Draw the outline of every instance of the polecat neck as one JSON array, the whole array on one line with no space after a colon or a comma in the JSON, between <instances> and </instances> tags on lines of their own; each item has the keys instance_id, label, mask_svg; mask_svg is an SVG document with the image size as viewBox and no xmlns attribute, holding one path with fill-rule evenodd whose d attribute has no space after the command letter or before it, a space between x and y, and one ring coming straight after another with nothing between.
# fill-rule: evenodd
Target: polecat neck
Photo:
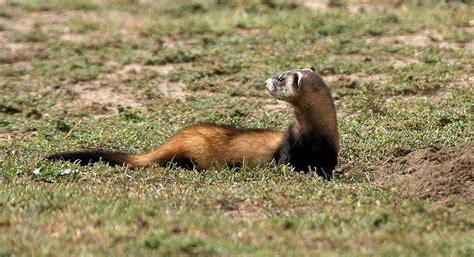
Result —
<instances>
[{"instance_id":1,"label":"polecat neck","mask_svg":"<svg viewBox=\"0 0 474 257\"><path fill-rule=\"evenodd\" d=\"M328 138L327 142L332 144L339 151L339 137L335 107L332 99L325 99L321 97L320 99L311 99L311 101L301 101L298 103L293 104L294 109L295 121L290 132L297 136L301 134L317 134Z\"/></svg>"}]
</instances>

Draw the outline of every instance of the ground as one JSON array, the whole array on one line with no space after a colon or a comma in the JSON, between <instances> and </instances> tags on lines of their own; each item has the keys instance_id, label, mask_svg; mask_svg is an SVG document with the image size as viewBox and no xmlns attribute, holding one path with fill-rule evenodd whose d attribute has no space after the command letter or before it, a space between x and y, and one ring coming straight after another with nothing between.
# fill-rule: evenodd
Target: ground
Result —
<instances>
[{"instance_id":1,"label":"ground","mask_svg":"<svg viewBox=\"0 0 474 257\"><path fill-rule=\"evenodd\" d=\"M0 256L47 255L226 255L265 256L281 255L474 256L473 139L474 124L472 116L474 45L474 9L472 1L403 0L391 1L282 1L276 0L200 1L76 0L0 0ZM287 105L270 97L263 86L265 79L279 71L310 66L326 80L336 101L341 139L340 162L333 181L328 182L312 174L298 174L286 166L198 171L185 171L173 167L163 168L154 166L135 170L101 165L82 167L65 162L47 163L42 157L58 151L98 148L135 152L149 151L188 124L211 122L243 127L285 129L292 120L292 114Z\"/></svg>"}]
</instances>

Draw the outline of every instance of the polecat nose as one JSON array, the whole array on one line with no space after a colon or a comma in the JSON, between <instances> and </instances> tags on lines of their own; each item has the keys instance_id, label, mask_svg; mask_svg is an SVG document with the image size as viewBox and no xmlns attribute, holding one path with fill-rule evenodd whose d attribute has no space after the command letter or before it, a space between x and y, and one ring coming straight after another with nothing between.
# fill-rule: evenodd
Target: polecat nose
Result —
<instances>
[{"instance_id":1,"label":"polecat nose","mask_svg":"<svg viewBox=\"0 0 474 257\"><path fill-rule=\"evenodd\" d=\"M268 90L271 92L275 91L275 87L273 82L273 78L270 78L265 81L265 86L267 89Z\"/></svg>"}]
</instances>

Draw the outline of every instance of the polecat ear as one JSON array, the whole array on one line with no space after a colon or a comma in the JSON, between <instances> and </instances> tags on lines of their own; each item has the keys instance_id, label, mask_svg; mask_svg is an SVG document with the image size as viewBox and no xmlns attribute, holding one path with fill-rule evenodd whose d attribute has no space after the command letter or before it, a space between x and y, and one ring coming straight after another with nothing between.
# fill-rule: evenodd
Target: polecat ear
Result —
<instances>
[{"instance_id":1,"label":"polecat ear","mask_svg":"<svg viewBox=\"0 0 474 257\"><path fill-rule=\"evenodd\" d=\"M301 72L297 71L296 73L297 77L297 87L299 90L302 86L302 84L303 74Z\"/></svg>"}]
</instances>

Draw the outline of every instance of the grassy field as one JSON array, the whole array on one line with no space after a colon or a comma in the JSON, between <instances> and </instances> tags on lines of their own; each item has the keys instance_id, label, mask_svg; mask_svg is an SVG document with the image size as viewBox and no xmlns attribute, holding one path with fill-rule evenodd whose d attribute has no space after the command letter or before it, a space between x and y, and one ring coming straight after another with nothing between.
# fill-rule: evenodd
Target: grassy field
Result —
<instances>
[{"instance_id":1,"label":"grassy field","mask_svg":"<svg viewBox=\"0 0 474 257\"><path fill-rule=\"evenodd\" d=\"M272 0L250 1L27 0L0 1L0 256L190 255L307 256L474 256L474 214L473 198L448 205L441 202L405 197L398 192L372 183L373 171L388 158L402 156L413 150L429 146L448 147L473 140L474 3L470 1L405 0L391 1L284 1ZM85 167L63 162L48 163L41 158L58 151L98 148L136 152L149 151L188 124L207 122L230 124L240 127L285 129L292 120L291 109L267 95L263 85L266 78L280 71L310 66L325 78L336 100L341 138L340 162L334 181L328 182L314 175L294 173L286 167L269 167L197 171L152 167L135 170L98 165Z\"/></svg>"}]
</instances>

